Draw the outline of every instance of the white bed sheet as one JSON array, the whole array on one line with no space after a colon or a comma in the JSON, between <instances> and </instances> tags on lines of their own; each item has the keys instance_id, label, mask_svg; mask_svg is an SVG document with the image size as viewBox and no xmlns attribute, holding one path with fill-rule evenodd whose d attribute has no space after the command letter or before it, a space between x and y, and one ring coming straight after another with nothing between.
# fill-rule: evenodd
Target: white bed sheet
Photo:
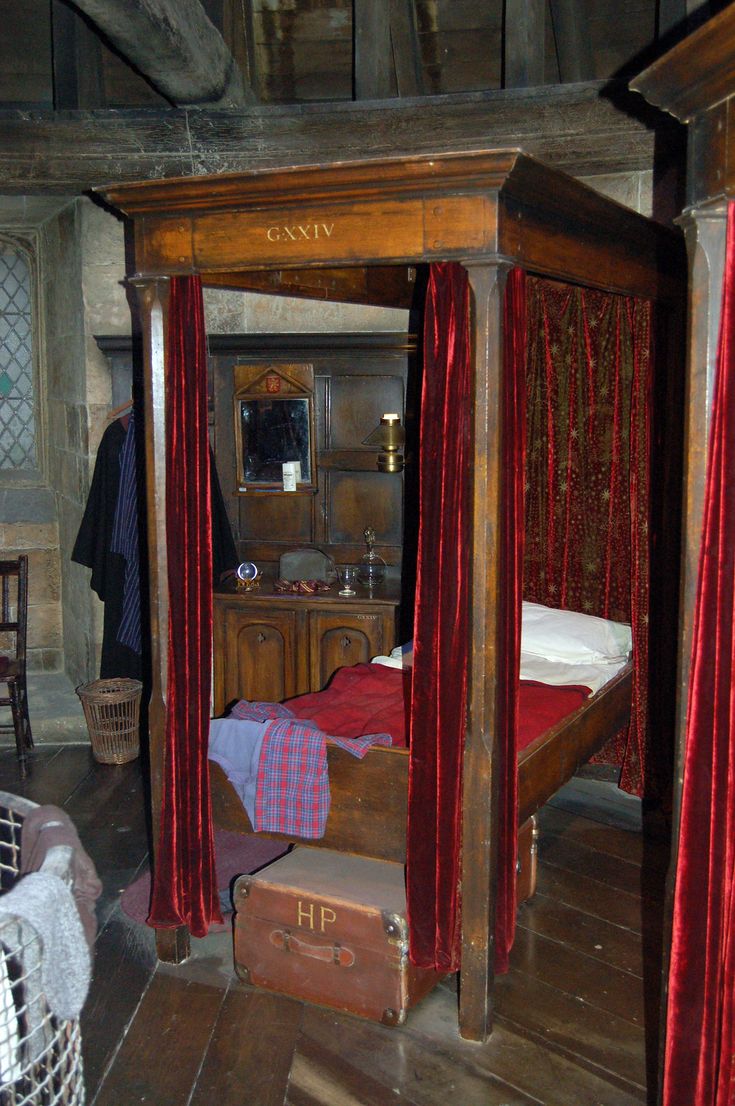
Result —
<instances>
[{"instance_id":1,"label":"white bed sheet","mask_svg":"<svg viewBox=\"0 0 735 1106\"><path fill-rule=\"evenodd\" d=\"M627 659L582 664L564 662L522 652L520 660L520 679L532 680L552 685L581 685L589 688L593 694L602 688L628 663Z\"/></svg>"},{"instance_id":2,"label":"white bed sheet","mask_svg":"<svg viewBox=\"0 0 735 1106\"><path fill-rule=\"evenodd\" d=\"M589 688L593 694L602 688L627 664L627 659L582 664L565 662L522 652L520 660L520 678L555 685L581 685ZM400 651L404 646L393 651L395 655L374 657L372 662L395 668L410 667L413 659L412 650L402 655Z\"/></svg>"}]
</instances>

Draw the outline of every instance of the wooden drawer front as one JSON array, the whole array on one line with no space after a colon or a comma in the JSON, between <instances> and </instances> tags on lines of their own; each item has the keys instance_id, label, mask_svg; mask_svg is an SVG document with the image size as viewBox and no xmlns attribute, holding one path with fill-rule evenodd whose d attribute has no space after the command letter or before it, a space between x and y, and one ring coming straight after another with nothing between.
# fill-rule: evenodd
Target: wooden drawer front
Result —
<instances>
[{"instance_id":1,"label":"wooden drawer front","mask_svg":"<svg viewBox=\"0 0 735 1106\"><path fill-rule=\"evenodd\" d=\"M312 612L310 618L310 667L311 689L315 691L323 688L336 670L340 667L367 662L374 656L383 652L385 637L384 627L385 615L374 611L368 612Z\"/></svg>"},{"instance_id":2,"label":"wooden drawer front","mask_svg":"<svg viewBox=\"0 0 735 1106\"><path fill-rule=\"evenodd\" d=\"M223 688L224 705L237 698L276 702L299 693L303 689L298 686L296 658L296 615L290 611L246 613L228 610L225 619L225 658Z\"/></svg>"}]
</instances>

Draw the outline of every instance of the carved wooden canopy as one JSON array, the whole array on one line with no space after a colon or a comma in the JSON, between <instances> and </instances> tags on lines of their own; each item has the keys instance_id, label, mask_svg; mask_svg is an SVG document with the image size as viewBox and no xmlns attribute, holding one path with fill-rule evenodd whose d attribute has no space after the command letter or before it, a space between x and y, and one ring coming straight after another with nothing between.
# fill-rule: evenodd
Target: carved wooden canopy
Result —
<instances>
[{"instance_id":1,"label":"carved wooden canopy","mask_svg":"<svg viewBox=\"0 0 735 1106\"><path fill-rule=\"evenodd\" d=\"M470 264L503 258L528 270L618 292L665 300L675 295L679 285L678 238L675 234L515 149L350 162L194 178L158 180L98 189L105 200L134 219L137 277L200 273L205 283L275 292L286 287L293 293L340 299L340 271L376 266L385 271L381 280L363 278L357 302L410 302L412 264L434 260L458 260ZM304 275L315 268L328 273L317 287Z\"/></svg>"}]
</instances>

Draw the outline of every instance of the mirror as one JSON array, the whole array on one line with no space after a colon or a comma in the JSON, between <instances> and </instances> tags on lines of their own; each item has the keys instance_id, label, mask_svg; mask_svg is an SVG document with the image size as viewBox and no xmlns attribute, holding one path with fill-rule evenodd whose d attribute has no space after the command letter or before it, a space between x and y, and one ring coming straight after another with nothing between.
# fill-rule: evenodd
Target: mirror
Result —
<instances>
[{"instance_id":1,"label":"mirror","mask_svg":"<svg viewBox=\"0 0 735 1106\"><path fill-rule=\"evenodd\" d=\"M259 377L248 381L246 387L237 390L235 396L235 411L238 489L241 493L253 490L277 492L290 491L313 491L315 486L315 469L313 419L313 394L305 389L293 371L297 366L283 367L293 370L288 374L272 365L264 373L262 365ZM283 465L289 462L296 462L297 477L284 473Z\"/></svg>"}]
</instances>

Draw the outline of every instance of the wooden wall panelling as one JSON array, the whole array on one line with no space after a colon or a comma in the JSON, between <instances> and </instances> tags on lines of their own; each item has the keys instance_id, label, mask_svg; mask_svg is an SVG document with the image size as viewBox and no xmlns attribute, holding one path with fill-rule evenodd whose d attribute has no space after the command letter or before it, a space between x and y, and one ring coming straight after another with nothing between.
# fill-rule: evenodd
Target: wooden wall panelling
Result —
<instances>
[{"instance_id":1,"label":"wooden wall panelling","mask_svg":"<svg viewBox=\"0 0 735 1106\"><path fill-rule=\"evenodd\" d=\"M384 412L395 410L404 415L406 387L413 344L406 335L385 334L259 335L210 337L211 368L214 379L214 410L217 465L228 510L242 558L265 564L275 563L283 552L300 545L318 545L338 560L358 561L364 550L363 529L371 524L378 535L378 550L390 565L401 564L403 524L403 481L400 475L378 473L375 462L376 450L362 443L375 428ZM233 380L235 365L261 361L275 364L306 360L314 366L318 489L316 494L237 493L233 408Z\"/></svg>"}]
</instances>

